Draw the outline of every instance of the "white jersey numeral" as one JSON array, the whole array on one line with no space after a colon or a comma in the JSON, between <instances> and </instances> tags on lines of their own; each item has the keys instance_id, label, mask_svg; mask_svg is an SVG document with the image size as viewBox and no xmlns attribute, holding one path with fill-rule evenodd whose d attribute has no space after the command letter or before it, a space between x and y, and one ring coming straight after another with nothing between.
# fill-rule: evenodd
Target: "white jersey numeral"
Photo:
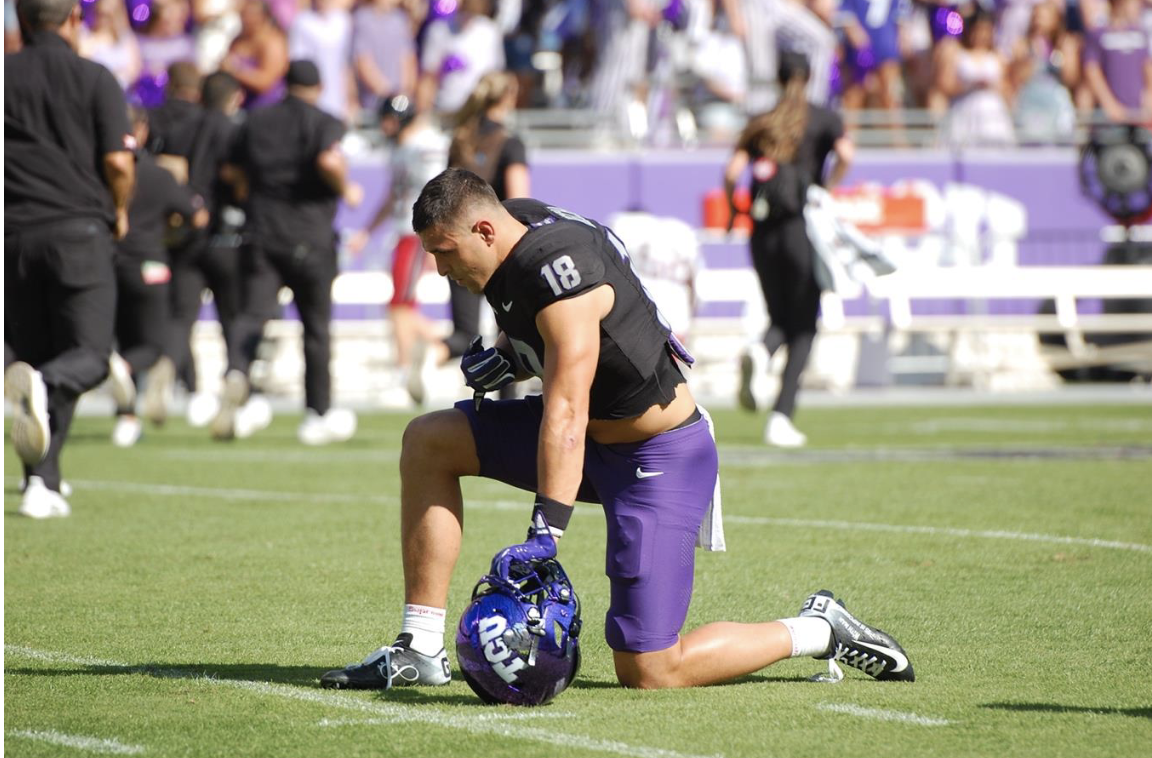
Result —
<instances>
[{"instance_id":1,"label":"white jersey numeral","mask_svg":"<svg viewBox=\"0 0 1152 758\"><path fill-rule=\"evenodd\" d=\"M581 282L580 274L572 259L569 255L563 255L542 267L540 273L547 282L555 295L559 296L565 291L570 290Z\"/></svg>"}]
</instances>

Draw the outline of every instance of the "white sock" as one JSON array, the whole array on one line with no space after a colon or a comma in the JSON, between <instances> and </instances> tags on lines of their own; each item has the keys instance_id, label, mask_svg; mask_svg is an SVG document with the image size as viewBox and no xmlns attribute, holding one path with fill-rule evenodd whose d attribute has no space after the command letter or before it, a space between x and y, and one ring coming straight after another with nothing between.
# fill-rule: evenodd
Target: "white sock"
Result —
<instances>
[{"instance_id":1,"label":"white sock","mask_svg":"<svg viewBox=\"0 0 1152 758\"><path fill-rule=\"evenodd\" d=\"M810 657L826 655L832 647L832 627L826 620L816 617L799 617L779 620L790 632L792 640L792 650L791 657Z\"/></svg>"},{"instance_id":2,"label":"white sock","mask_svg":"<svg viewBox=\"0 0 1152 758\"><path fill-rule=\"evenodd\" d=\"M418 652L431 656L440 653L444 648L444 641L446 610L444 609L412 604L405 604L403 618L400 634L408 633L412 635L411 647Z\"/></svg>"}]
</instances>

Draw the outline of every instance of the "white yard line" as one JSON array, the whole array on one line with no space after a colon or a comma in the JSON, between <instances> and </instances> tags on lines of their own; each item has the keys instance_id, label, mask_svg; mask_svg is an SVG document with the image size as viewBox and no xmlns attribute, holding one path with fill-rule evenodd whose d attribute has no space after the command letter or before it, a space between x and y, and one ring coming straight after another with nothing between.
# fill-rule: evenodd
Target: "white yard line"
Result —
<instances>
[{"instance_id":1,"label":"white yard line","mask_svg":"<svg viewBox=\"0 0 1152 758\"><path fill-rule=\"evenodd\" d=\"M5 644L5 654L64 664L110 666L159 676L192 680L206 685L228 687L258 694L311 703L365 714L392 723L416 723L479 734L487 734L572 748L585 752L607 753L635 758L724 758L719 754L706 756L567 733L517 724L514 728L503 719L492 719L493 713L452 714L426 707L374 702L335 692L258 681L220 679L194 672L178 670L152 670L125 664Z\"/></svg>"},{"instance_id":2,"label":"white yard line","mask_svg":"<svg viewBox=\"0 0 1152 758\"><path fill-rule=\"evenodd\" d=\"M6 736L48 743L91 752L107 754L132 755L145 753L145 747L138 745L125 744L116 740L78 735L72 735L52 730L6 730Z\"/></svg>"},{"instance_id":3,"label":"white yard line","mask_svg":"<svg viewBox=\"0 0 1152 758\"><path fill-rule=\"evenodd\" d=\"M1020 541L1152 553L1152 545L1100 539L997 530L987 530L835 520L793 519L725 514L725 523L802 528L819 528L841 531L876 532ZM373 503L383 505L398 505L397 496L288 492L247 489L200 487L93 480L70 480L74 487L147 494L258 501L341 502ZM471 509L527 512L527 501L468 499L465 506ZM599 509L592 506L578 506L575 511L576 516L600 516Z\"/></svg>"},{"instance_id":4,"label":"white yard line","mask_svg":"<svg viewBox=\"0 0 1152 758\"><path fill-rule=\"evenodd\" d=\"M849 704L822 703L815 707L821 710L875 720L906 723L924 726L945 726L954 723L948 720L923 716L913 713L870 708Z\"/></svg>"},{"instance_id":5,"label":"white yard line","mask_svg":"<svg viewBox=\"0 0 1152 758\"><path fill-rule=\"evenodd\" d=\"M831 529L843 531L864 531L972 538L999 539L1124 550L1148 553L1152 553L1152 545L1088 538L994 530L975 530L959 528L888 524L850 521L794 519L725 515L725 523Z\"/></svg>"}]
</instances>

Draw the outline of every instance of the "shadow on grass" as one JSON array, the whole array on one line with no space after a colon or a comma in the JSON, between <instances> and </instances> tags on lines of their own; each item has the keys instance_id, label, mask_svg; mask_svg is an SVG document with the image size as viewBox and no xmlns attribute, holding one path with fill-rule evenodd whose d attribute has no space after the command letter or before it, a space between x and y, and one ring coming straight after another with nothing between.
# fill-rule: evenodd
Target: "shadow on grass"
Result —
<instances>
[{"instance_id":1,"label":"shadow on grass","mask_svg":"<svg viewBox=\"0 0 1152 758\"><path fill-rule=\"evenodd\" d=\"M1152 720L1152 707L1123 708L1113 707L1097 708L1093 707L1073 706L1050 703L989 703L981 705L982 708L1019 712L1031 712L1061 714L1088 714L1117 715Z\"/></svg>"},{"instance_id":2,"label":"shadow on grass","mask_svg":"<svg viewBox=\"0 0 1152 758\"><path fill-rule=\"evenodd\" d=\"M132 666L90 665L82 667L50 668L5 666L5 675L21 675L46 677L142 675L160 678L185 679L206 678L222 680L273 683L319 688L319 676L331 667L289 666L262 664L159 664L152 663Z\"/></svg>"}]
</instances>

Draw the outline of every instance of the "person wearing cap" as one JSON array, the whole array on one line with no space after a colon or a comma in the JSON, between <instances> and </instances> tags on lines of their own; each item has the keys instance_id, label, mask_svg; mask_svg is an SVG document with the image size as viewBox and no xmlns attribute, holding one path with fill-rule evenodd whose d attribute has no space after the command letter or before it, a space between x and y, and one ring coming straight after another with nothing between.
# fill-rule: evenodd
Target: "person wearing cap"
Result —
<instances>
[{"instance_id":1,"label":"person wearing cap","mask_svg":"<svg viewBox=\"0 0 1152 758\"><path fill-rule=\"evenodd\" d=\"M448 352L431 323L419 312L416 287L427 267L428 256L411 226L411 208L426 183L446 167L449 143L447 137L434 126L429 116L418 112L414 103L406 94L394 94L381 100L378 110L380 128L391 148L389 192L365 229L359 231L349 240L349 246L355 255L362 251L374 230L389 220L390 239L395 240L391 266L393 293L389 308L399 374L399 386L405 387L416 403L423 403L425 391L420 365L414 365L414 356Z\"/></svg>"},{"instance_id":2,"label":"person wearing cap","mask_svg":"<svg viewBox=\"0 0 1152 758\"><path fill-rule=\"evenodd\" d=\"M24 465L26 487L19 513L34 518L69 516L71 507L61 494L60 457L80 395L105 380L112 347L116 302L113 238L122 239L128 230L128 204L135 178L135 140L129 126L126 102L117 80L107 69L76 54L82 21L77 0L18 0L17 10L25 48L6 57L4 72L4 157L5 343L5 390L14 410L11 432L15 449Z\"/></svg>"},{"instance_id":3,"label":"person wearing cap","mask_svg":"<svg viewBox=\"0 0 1152 758\"><path fill-rule=\"evenodd\" d=\"M340 199L355 208L364 194L359 185L349 180L347 164L339 146L346 129L342 123L316 106L322 88L318 68L312 61L296 60L288 65L286 97L274 105L251 112L236 141L233 157L235 181L248 191L248 219L244 265L244 308L234 328L239 349L231 357L219 411L211 424L212 435L219 440L246 436L269 419L252 419L243 413L250 395L248 374L265 322L277 314L277 292L282 285L290 289L303 327L306 415L297 435L304 444L323 444L349 439L355 432L355 416L346 409L331 409L330 334L332 287L337 271L337 243L333 222Z\"/></svg>"}]
</instances>

